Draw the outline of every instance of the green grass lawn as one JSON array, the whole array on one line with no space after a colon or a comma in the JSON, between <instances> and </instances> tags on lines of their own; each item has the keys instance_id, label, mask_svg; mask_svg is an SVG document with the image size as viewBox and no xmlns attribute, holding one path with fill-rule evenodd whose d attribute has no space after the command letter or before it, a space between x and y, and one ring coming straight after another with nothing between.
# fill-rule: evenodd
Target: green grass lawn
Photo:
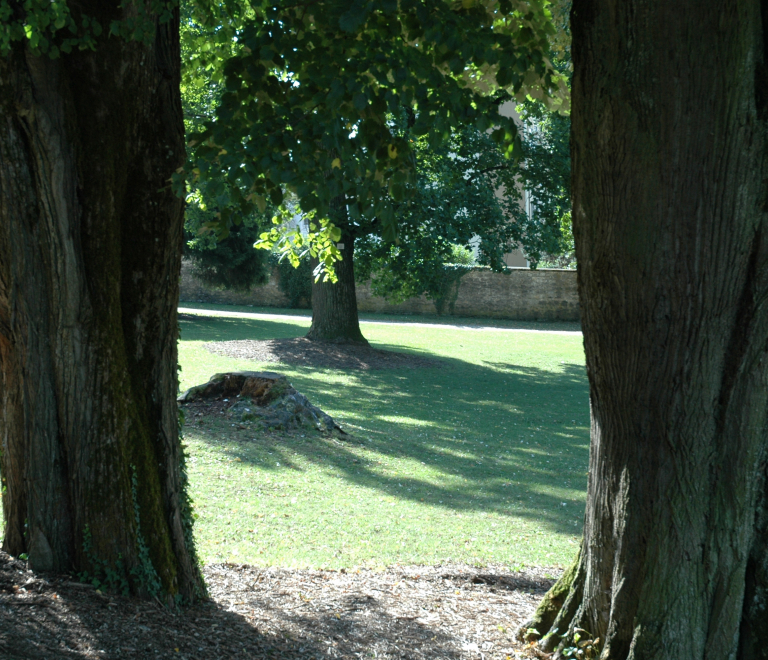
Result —
<instances>
[{"instance_id":1,"label":"green grass lawn","mask_svg":"<svg viewBox=\"0 0 768 660\"><path fill-rule=\"evenodd\" d=\"M375 347L409 352L441 360L442 368L342 372L236 360L211 354L202 346L209 341L293 337L305 334L310 318L293 321L203 317L181 321L181 389L204 382L215 372L262 369L284 373L298 390L335 418L351 435L350 439L268 433L234 427L222 417L186 426L192 494L196 504L198 548L203 562L231 561L261 565L332 568L452 562L518 565L565 566L575 557L582 526L588 456L588 397L581 335L515 331L513 322L505 322L506 329L486 330L366 323L362 331ZM438 321L467 325L465 318ZM574 329L573 325L559 324L556 329ZM193 305L199 309L225 307Z\"/></svg>"}]
</instances>

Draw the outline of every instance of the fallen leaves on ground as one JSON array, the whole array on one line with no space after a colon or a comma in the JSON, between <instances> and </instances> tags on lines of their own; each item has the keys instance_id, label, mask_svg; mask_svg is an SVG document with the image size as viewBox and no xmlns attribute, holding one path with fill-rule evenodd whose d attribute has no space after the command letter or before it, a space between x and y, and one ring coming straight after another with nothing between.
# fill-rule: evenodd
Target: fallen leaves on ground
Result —
<instances>
[{"instance_id":1,"label":"fallen leaves on ground","mask_svg":"<svg viewBox=\"0 0 768 660\"><path fill-rule=\"evenodd\" d=\"M427 358L405 353L377 349L361 343L340 343L317 341L302 338L259 340L237 340L206 343L205 348L215 354L238 359L245 359L260 362L277 362L285 364L342 369L360 369L431 368L444 366L440 360Z\"/></svg>"},{"instance_id":2,"label":"fallen leaves on ground","mask_svg":"<svg viewBox=\"0 0 768 660\"><path fill-rule=\"evenodd\" d=\"M543 576L553 570L529 568L516 573L500 567L480 568L457 565L430 567L395 567L384 570L334 571L263 568L229 564L211 565L204 569L211 600L177 612L154 603L104 593L73 581L70 576L40 575L28 570L25 563L0 552L0 657L9 660L76 658L124 659L171 658L191 660L240 658L301 660L343 658L490 660L524 657L524 647L514 640L515 631L531 614L552 581Z\"/></svg>"}]
</instances>

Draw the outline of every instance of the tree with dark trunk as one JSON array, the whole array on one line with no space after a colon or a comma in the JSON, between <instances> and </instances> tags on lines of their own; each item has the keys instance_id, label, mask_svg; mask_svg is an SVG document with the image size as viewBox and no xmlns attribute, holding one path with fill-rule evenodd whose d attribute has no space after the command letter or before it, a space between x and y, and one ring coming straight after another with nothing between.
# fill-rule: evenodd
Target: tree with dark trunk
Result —
<instances>
[{"instance_id":1,"label":"tree with dark trunk","mask_svg":"<svg viewBox=\"0 0 768 660\"><path fill-rule=\"evenodd\" d=\"M572 103L573 221L592 416L590 471L583 543L577 563L552 590L528 627L545 634L539 647L565 657L598 657L607 660L752 659L768 657L768 512L766 490L768 411L768 240L766 221L766 120L768 116L766 53L768 6L755 0L708 3L649 0L575 0L572 15L574 73Z\"/></svg>"},{"instance_id":2,"label":"tree with dark trunk","mask_svg":"<svg viewBox=\"0 0 768 660\"><path fill-rule=\"evenodd\" d=\"M318 258L311 258L311 264L313 273L311 286L312 322L306 337L311 340L338 343L349 343L368 344L360 329L356 296L354 262L354 246L356 235L361 228L349 222L346 197L340 194L332 200L330 206L331 217L341 232L337 246L341 257L335 264L336 282L329 281L327 277L315 277L314 272L320 263Z\"/></svg>"},{"instance_id":3,"label":"tree with dark trunk","mask_svg":"<svg viewBox=\"0 0 768 660\"><path fill-rule=\"evenodd\" d=\"M464 125L489 135L507 156L519 141L514 120L498 111L503 104L530 92L558 107L566 93L565 80L547 58L553 18L544 5L520 0L483 0L466 4L432 0L400 3L379 0L358 4L342 0L322 0L309 4L249 5L249 11L237 12L238 3L226 3L227 20L220 21L216 12L203 12L194 20L209 31L190 31L190 39L206 40L205 53L190 60L191 79L204 85L215 71L222 89L214 120L190 137L193 150L187 169L189 186L204 186L210 199L228 199L229 205L219 211L219 226L222 233L242 216L275 204L288 220L273 232L265 232L261 247L303 247L292 255L311 253L326 273L341 252L341 284L317 283L313 291L313 339L363 341L356 319L352 265L353 240L372 234L391 244L397 240L398 204L409 197L416 180L415 138L422 138L434 147L444 144L452 129ZM297 214L306 218L318 228L289 245ZM337 198L345 199L344 225L322 224L336 215L332 206ZM408 112L413 120L406 135L394 118ZM333 230L344 233L344 251L337 251Z\"/></svg>"},{"instance_id":4,"label":"tree with dark trunk","mask_svg":"<svg viewBox=\"0 0 768 660\"><path fill-rule=\"evenodd\" d=\"M336 283L319 279L312 279L312 323L306 338L314 340L337 342L368 343L360 329L356 296L354 267L353 263L355 234L342 231L340 250L343 259L335 263ZM314 258L311 262L314 271L319 262Z\"/></svg>"},{"instance_id":5,"label":"tree with dark trunk","mask_svg":"<svg viewBox=\"0 0 768 660\"><path fill-rule=\"evenodd\" d=\"M27 552L32 569L82 572L126 581L133 593L194 600L204 589L193 546L177 409L177 311L184 203L170 191L169 178L184 162L184 139L179 91L178 13L163 22L146 8L152 38L140 40L95 35L94 49L73 50L57 59L35 51L26 39L13 42L0 60L0 456L5 531L2 548L15 556ZM77 3L77 12L104 26L134 22L143 5L91 0Z\"/></svg>"}]
</instances>

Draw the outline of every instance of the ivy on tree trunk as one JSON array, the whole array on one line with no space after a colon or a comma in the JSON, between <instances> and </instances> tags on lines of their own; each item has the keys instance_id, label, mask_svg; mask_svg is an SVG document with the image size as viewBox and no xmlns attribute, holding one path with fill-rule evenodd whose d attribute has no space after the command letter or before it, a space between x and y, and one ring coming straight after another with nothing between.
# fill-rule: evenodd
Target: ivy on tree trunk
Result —
<instances>
[{"instance_id":1,"label":"ivy on tree trunk","mask_svg":"<svg viewBox=\"0 0 768 660\"><path fill-rule=\"evenodd\" d=\"M177 407L177 312L184 204L169 189L169 177L184 163L184 139L179 89L178 13L171 21L156 25L156 37L148 44L103 36L94 51L83 50L55 59L33 55L22 41L13 45L9 55L0 59L0 433L5 529L3 548L14 556L27 551L33 569L64 571L120 571L135 593L195 599L204 589L191 540ZM124 18L121 3L89 1L78 8L104 25Z\"/></svg>"},{"instance_id":2,"label":"ivy on tree trunk","mask_svg":"<svg viewBox=\"0 0 768 660\"><path fill-rule=\"evenodd\" d=\"M766 233L766 6L756 0L710 4L648 0L575 0L572 15L574 71L572 127L574 232L592 417L588 496L581 556L567 579L547 599L558 615L543 607L526 627L538 627L544 649L565 657L576 644L592 638L603 660L767 658L766 450L768 413L768 237Z\"/></svg>"}]
</instances>

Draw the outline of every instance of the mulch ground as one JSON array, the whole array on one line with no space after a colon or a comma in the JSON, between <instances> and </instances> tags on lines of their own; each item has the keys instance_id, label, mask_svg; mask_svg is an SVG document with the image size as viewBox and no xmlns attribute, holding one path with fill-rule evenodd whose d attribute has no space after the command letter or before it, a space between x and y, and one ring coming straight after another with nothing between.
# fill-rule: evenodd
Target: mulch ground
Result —
<instances>
[{"instance_id":1,"label":"mulch ground","mask_svg":"<svg viewBox=\"0 0 768 660\"><path fill-rule=\"evenodd\" d=\"M261 362L276 362L284 364L341 369L373 369L418 368L442 367L441 361L398 352L376 349L364 344L320 342L302 338L262 340L238 340L208 343L204 346L213 353L239 359L246 359Z\"/></svg>"},{"instance_id":2,"label":"mulch ground","mask_svg":"<svg viewBox=\"0 0 768 660\"><path fill-rule=\"evenodd\" d=\"M67 576L34 574L21 562L0 551L0 656L3 660L76 658L123 659L170 658L191 660L254 659L322 660L336 658L487 660L527 657L527 650L513 639L517 628L525 622L551 583L541 568L512 572L499 567L483 568L453 565L434 567L399 567L386 570L337 571L266 569L237 565L211 565L204 569L211 600L176 612L156 603L102 593Z\"/></svg>"}]
</instances>

